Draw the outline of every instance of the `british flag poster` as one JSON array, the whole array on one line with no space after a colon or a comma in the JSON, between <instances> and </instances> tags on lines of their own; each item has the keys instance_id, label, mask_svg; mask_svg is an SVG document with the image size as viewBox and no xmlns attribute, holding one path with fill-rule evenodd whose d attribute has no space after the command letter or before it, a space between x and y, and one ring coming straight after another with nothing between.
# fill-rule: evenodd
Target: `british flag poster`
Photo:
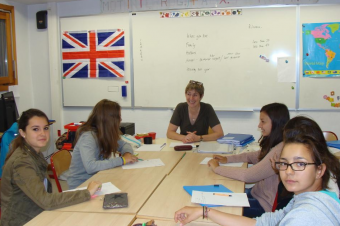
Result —
<instances>
[{"instance_id":1,"label":"british flag poster","mask_svg":"<svg viewBox=\"0 0 340 226\"><path fill-rule=\"evenodd\" d=\"M125 63L124 58L125 54L124 31L120 29L114 29L114 30L66 31L62 32L62 60L63 78L89 78L112 77L124 77L124 71Z\"/></svg>"}]
</instances>

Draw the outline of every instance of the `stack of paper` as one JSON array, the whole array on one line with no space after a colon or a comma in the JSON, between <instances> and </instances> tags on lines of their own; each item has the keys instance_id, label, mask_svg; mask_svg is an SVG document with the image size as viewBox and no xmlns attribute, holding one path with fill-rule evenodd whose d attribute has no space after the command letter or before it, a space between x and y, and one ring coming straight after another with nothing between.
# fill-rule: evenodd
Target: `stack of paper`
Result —
<instances>
[{"instance_id":1,"label":"stack of paper","mask_svg":"<svg viewBox=\"0 0 340 226\"><path fill-rule=\"evenodd\" d=\"M218 143L223 144L233 144L236 146L242 146L242 147L254 141L255 140L253 136L254 135L246 134L239 134L229 133L224 136L218 139L217 140Z\"/></svg>"},{"instance_id":2,"label":"stack of paper","mask_svg":"<svg viewBox=\"0 0 340 226\"><path fill-rule=\"evenodd\" d=\"M200 153L204 153L221 154L232 154L234 150L234 145L232 144L222 144L215 142L205 142L201 141L197 152Z\"/></svg>"}]
</instances>

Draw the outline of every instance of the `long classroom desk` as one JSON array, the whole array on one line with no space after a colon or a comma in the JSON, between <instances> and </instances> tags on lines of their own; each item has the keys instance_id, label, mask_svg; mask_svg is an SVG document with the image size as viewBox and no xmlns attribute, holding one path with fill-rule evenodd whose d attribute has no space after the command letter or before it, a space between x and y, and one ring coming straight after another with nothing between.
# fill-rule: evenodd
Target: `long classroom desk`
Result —
<instances>
[{"instance_id":1,"label":"long classroom desk","mask_svg":"<svg viewBox=\"0 0 340 226\"><path fill-rule=\"evenodd\" d=\"M163 167L158 167L157 170L157 174L166 175L168 175L176 166L181 160L183 156L185 153L181 152L169 151L165 152L161 151L156 152L154 151L140 151L142 152L137 152L139 153L138 158L143 160L152 159L161 159L161 161L166 165ZM155 169L154 167L150 168L146 168L134 169L125 170L121 167L118 167L110 169L101 171L96 174L116 174L137 173L141 173L145 174L154 173Z\"/></svg>"},{"instance_id":2,"label":"long classroom desk","mask_svg":"<svg viewBox=\"0 0 340 226\"><path fill-rule=\"evenodd\" d=\"M176 211L185 206L201 206L198 204L191 203L191 197L183 188L183 186L188 185L208 185L221 184L230 189L231 191L239 193L244 191L245 182L220 179L213 179L209 178L201 177L197 174L195 177L177 176L170 174L163 181L153 194L143 206L141 210L137 213L137 218L169 220L173 218ZM213 207L221 211L238 215L242 215L243 209L242 207ZM206 221L201 218L195 221Z\"/></svg>"},{"instance_id":3,"label":"long classroom desk","mask_svg":"<svg viewBox=\"0 0 340 226\"><path fill-rule=\"evenodd\" d=\"M204 164L199 164L207 157L212 157L212 154L195 153L191 152L188 151L183 159L182 159L171 173L171 175L180 176L195 177L198 175L203 178L207 178L221 180L232 180L234 179L227 178L219 175L213 172L208 166ZM243 168L247 168L247 163L243 163ZM223 167L225 166L220 166Z\"/></svg>"},{"instance_id":4,"label":"long classroom desk","mask_svg":"<svg viewBox=\"0 0 340 226\"><path fill-rule=\"evenodd\" d=\"M41 214L32 220L36 223L44 220L46 215L53 215L61 220L70 216L71 219L79 214L84 213L89 214L94 219L104 212L108 216L137 216L144 219L157 219L165 221L164 225L168 225L167 220L171 222L169 225L174 225L173 218L175 211L187 205L198 206L190 202L190 195L185 192L183 188L184 185L200 185L223 184L231 190L235 192L244 192L244 183L216 175L205 165L199 165L200 159L206 156L212 156L209 154L202 154L189 152L183 157L184 152L179 152L173 151L169 146L173 140L166 139L156 139L157 143L167 141L166 151L154 152L139 152L139 158L143 159L160 158L166 165L162 167L148 168L124 170L120 167L99 172L78 187L86 187L89 181L97 180L103 183L107 182L111 182L123 192L128 192L129 206L128 208L106 210L102 208L103 202L103 196L99 196L92 199L90 201L52 211L45 211ZM242 208L238 207L218 207L219 210L240 215L242 215ZM206 225L206 223L199 224L203 220L200 219L191 225L197 226ZM130 224L115 224L118 225L132 225ZM65 222L65 226L75 224L69 224ZM186 172L181 173L182 170Z\"/></svg>"},{"instance_id":5,"label":"long classroom desk","mask_svg":"<svg viewBox=\"0 0 340 226\"><path fill-rule=\"evenodd\" d=\"M140 152L140 157L160 158L165 164L165 166L148 168L134 169L130 169L124 170L120 167L100 172L96 174L79 186L80 187L86 187L90 181L110 182L113 184L123 192L128 192L129 207L125 208L107 210L102 208L103 202L103 196L99 196L90 200L90 201L67 207L55 210L57 211L78 212L114 213L131 214L135 215L142 206L165 177L175 167L182 157L184 153L172 152Z\"/></svg>"},{"instance_id":6,"label":"long classroom desk","mask_svg":"<svg viewBox=\"0 0 340 226\"><path fill-rule=\"evenodd\" d=\"M77 225L84 226L93 226L97 225L102 226L124 226L131 225L135 220L135 216L133 215L106 214L104 213L91 213L69 212L45 211L24 225L26 226L73 226Z\"/></svg>"}]
</instances>

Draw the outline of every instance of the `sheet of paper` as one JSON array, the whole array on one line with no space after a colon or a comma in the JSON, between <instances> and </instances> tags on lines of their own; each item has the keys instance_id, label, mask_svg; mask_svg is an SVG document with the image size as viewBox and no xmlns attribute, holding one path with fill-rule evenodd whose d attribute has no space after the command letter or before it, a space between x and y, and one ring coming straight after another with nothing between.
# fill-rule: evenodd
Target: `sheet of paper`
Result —
<instances>
[{"instance_id":1,"label":"sheet of paper","mask_svg":"<svg viewBox=\"0 0 340 226\"><path fill-rule=\"evenodd\" d=\"M178 142L171 142L169 146L169 147L174 148L176 146L188 145L192 145L192 147L196 147L196 145L192 143L188 143Z\"/></svg>"},{"instance_id":2,"label":"sheet of paper","mask_svg":"<svg viewBox=\"0 0 340 226\"><path fill-rule=\"evenodd\" d=\"M106 182L108 183L103 183L102 186L101 190L96 192L95 195L103 195L113 193L114 193L122 191L110 182ZM82 188L78 188L65 191L64 192L74 191L79 190L84 190L88 188L86 187L80 187Z\"/></svg>"},{"instance_id":3,"label":"sheet of paper","mask_svg":"<svg viewBox=\"0 0 340 226\"><path fill-rule=\"evenodd\" d=\"M162 144L145 144L138 148L136 151L161 151L166 145L166 143Z\"/></svg>"},{"instance_id":4,"label":"sheet of paper","mask_svg":"<svg viewBox=\"0 0 340 226\"><path fill-rule=\"evenodd\" d=\"M281 57L277 58L277 72L278 82L296 82L296 69L295 64L296 66L296 61L294 57Z\"/></svg>"},{"instance_id":5,"label":"sheet of paper","mask_svg":"<svg viewBox=\"0 0 340 226\"><path fill-rule=\"evenodd\" d=\"M221 166L238 167L242 167L243 163L244 162L238 162L236 163L228 163L222 164L220 163ZM206 165L208 162L209 161L213 158L209 157L206 157L200 164L202 164Z\"/></svg>"},{"instance_id":6,"label":"sheet of paper","mask_svg":"<svg viewBox=\"0 0 340 226\"><path fill-rule=\"evenodd\" d=\"M249 202L246 193L221 193L207 192L193 191L191 201L193 203L205 204L216 205L231 206L246 207L250 207Z\"/></svg>"},{"instance_id":7,"label":"sheet of paper","mask_svg":"<svg viewBox=\"0 0 340 226\"><path fill-rule=\"evenodd\" d=\"M131 164L123 165L122 168L125 169L134 169L143 168L154 167L163 166L165 165L162 161L161 159L146 159L148 160L139 161L135 163Z\"/></svg>"}]
</instances>

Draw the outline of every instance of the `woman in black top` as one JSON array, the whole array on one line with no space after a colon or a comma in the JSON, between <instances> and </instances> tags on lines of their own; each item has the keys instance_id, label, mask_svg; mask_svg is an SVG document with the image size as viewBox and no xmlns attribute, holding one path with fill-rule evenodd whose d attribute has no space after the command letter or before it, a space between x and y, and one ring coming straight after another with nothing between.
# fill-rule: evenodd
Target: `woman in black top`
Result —
<instances>
[{"instance_id":1,"label":"woman in black top","mask_svg":"<svg viewBox=\"0 0 340 226\"><path fill-rule=\"evenodd\" d=\"M167 132L167 137L171 139L183 141L181 142L186 143L201 141L214 141L223 136L223 130L215 112L211 105L201 102L204 95L204 88L203 83L191 80L190 81L185 90L186 102L178 104L176 108L170 121L169 126ZM213 132L208 134L209 126ZM180 128L180 133L176 132L179 126Z\"/></svg>"}]
</instances>

